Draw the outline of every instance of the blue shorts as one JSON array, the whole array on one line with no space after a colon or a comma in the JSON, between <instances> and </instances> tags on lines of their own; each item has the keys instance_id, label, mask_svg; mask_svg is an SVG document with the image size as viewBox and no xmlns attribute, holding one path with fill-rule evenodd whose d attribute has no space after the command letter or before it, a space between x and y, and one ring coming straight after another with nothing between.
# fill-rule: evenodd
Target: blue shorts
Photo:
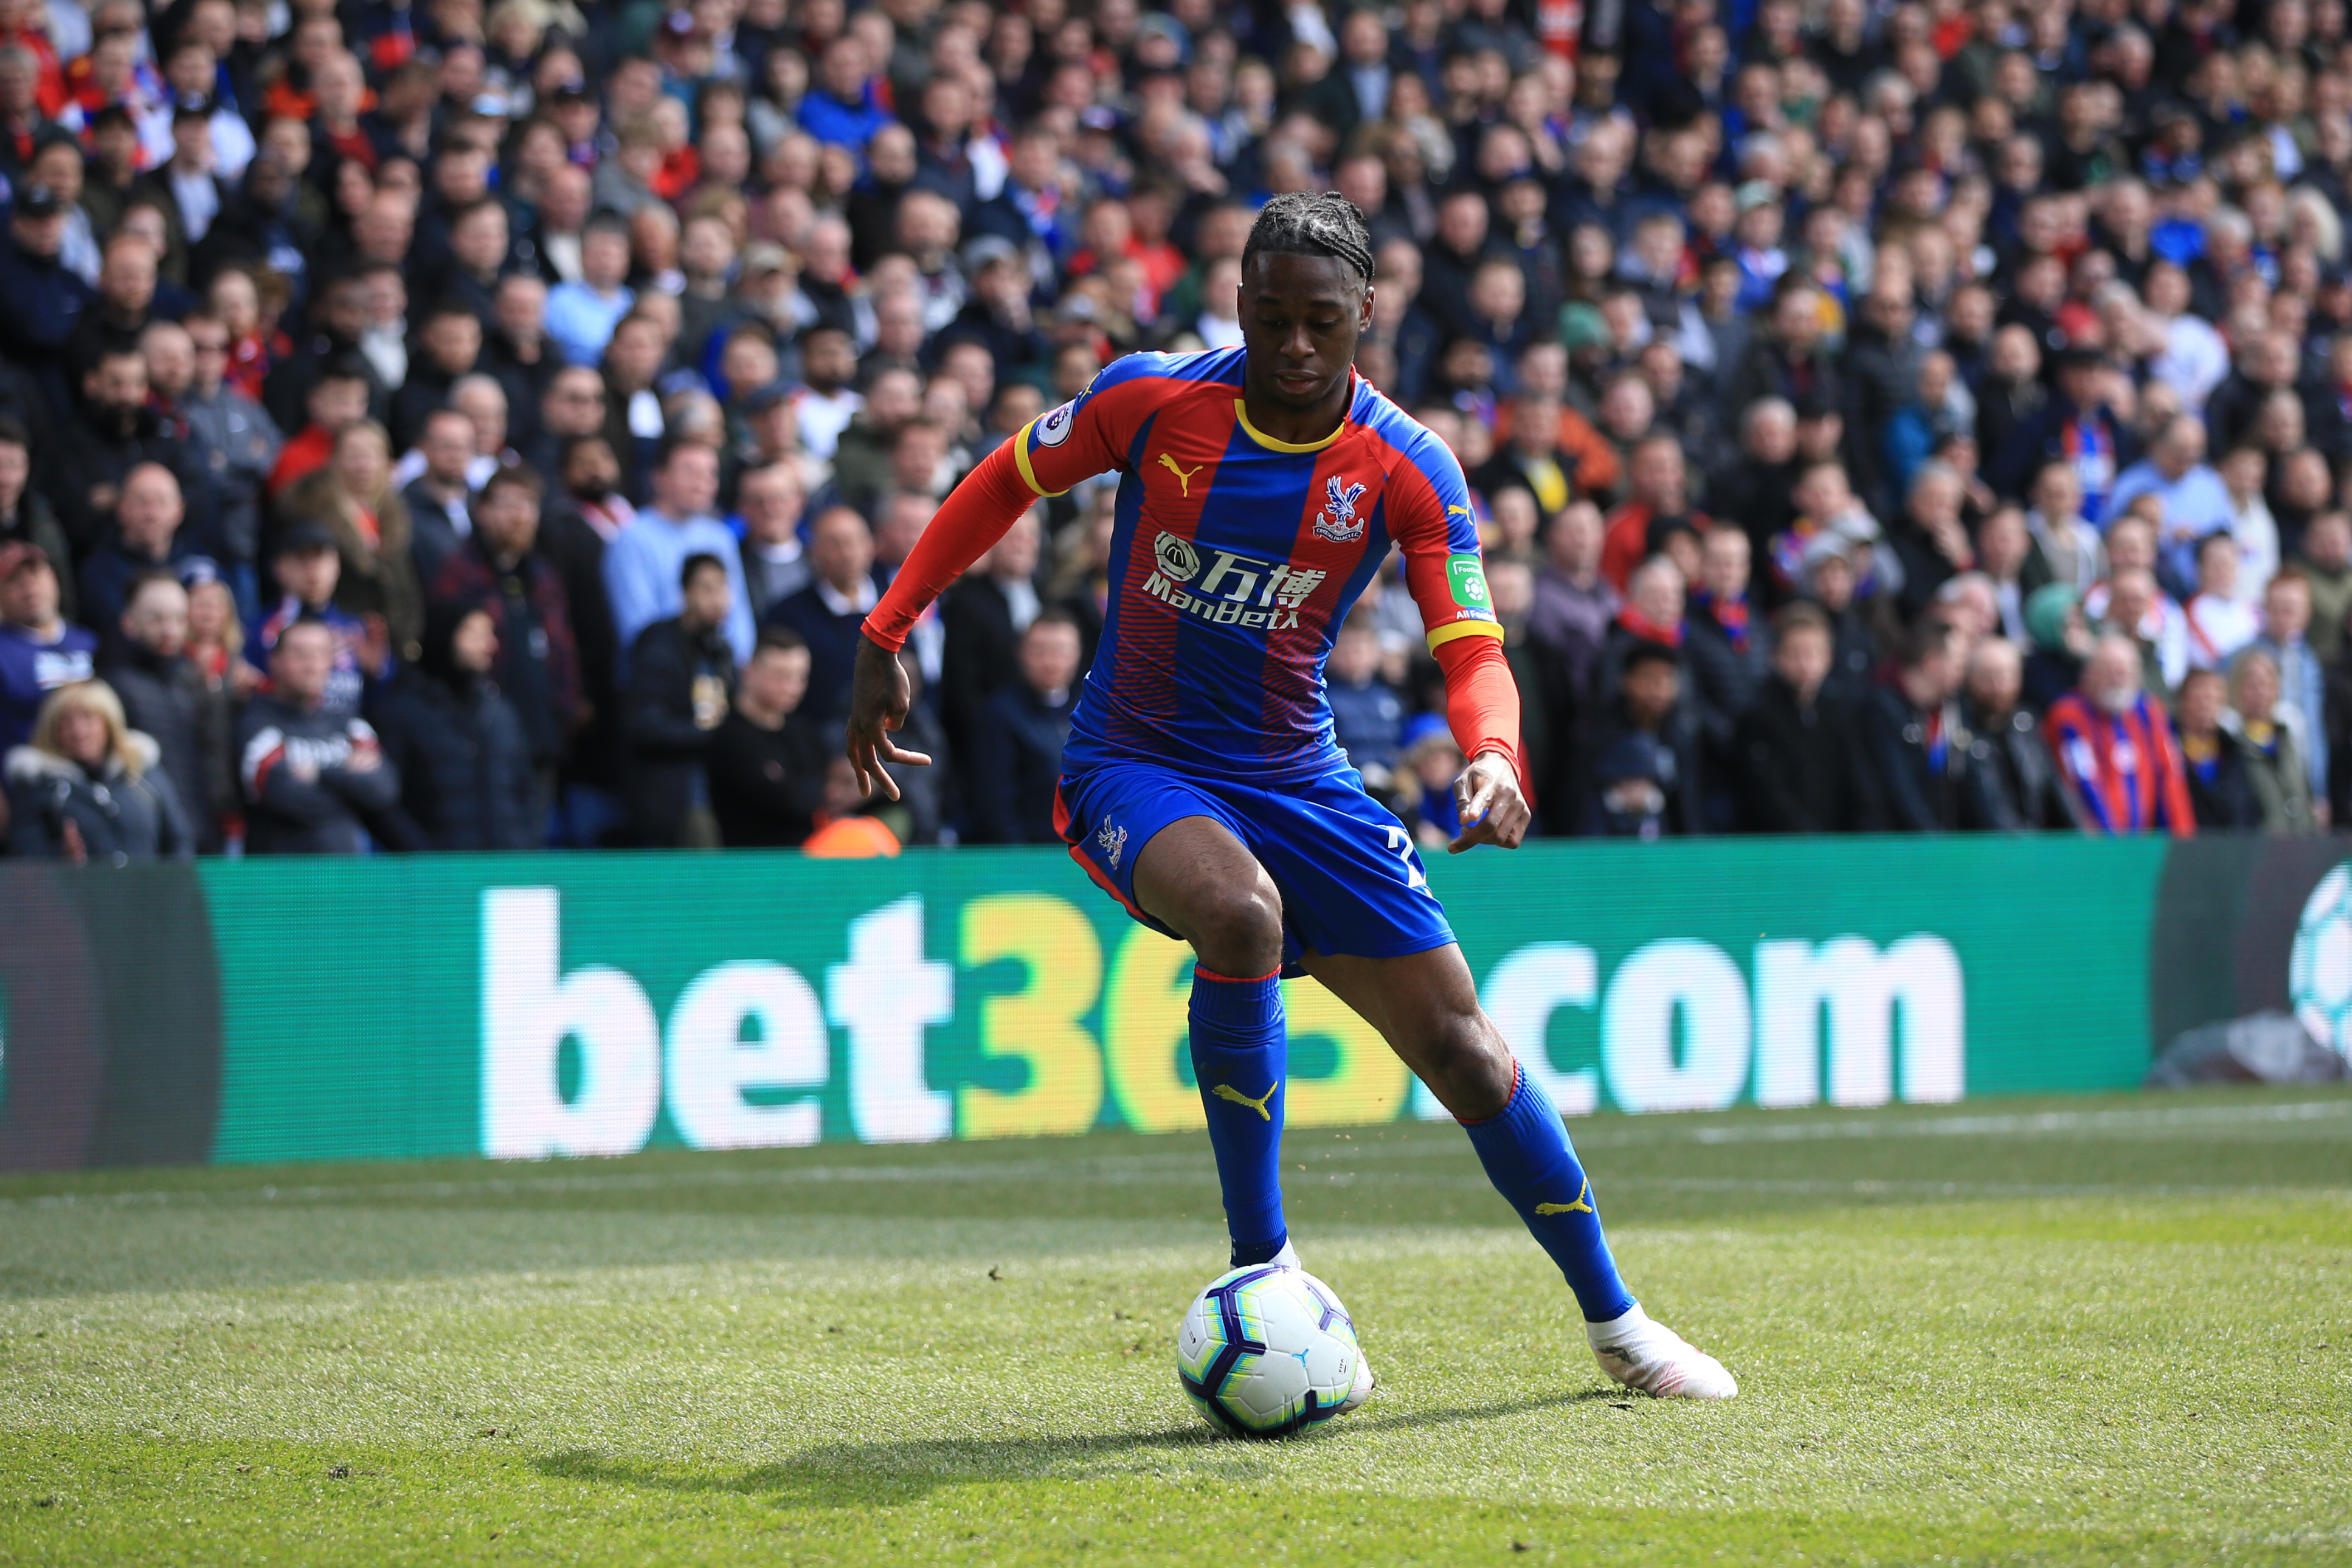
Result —
<instances>
[{"instance_id":1,"label":"blue shorts","mask_svg":"<svg viewBox=\"0 0 2352 1568\"><path fill-rule=\"evenodd\" d=\"M1346 768L1276 789L1179 774L1161 765L1113 761L1061 779L1057 789L1055 822L1075 860L1137 920L1172 937L1178 935L1139 907L1132 884L1136 862L1146 843L1179 819L1202 815L1222 823L1248 849L1270 875L1283 901L1286 974L1297 975L1302 952L1387 958L1425 951L1455 940L1439 902L1430 890L1412 834L1396 817L1365 793L1360 774Z\"/></svg>"}]
</instances>

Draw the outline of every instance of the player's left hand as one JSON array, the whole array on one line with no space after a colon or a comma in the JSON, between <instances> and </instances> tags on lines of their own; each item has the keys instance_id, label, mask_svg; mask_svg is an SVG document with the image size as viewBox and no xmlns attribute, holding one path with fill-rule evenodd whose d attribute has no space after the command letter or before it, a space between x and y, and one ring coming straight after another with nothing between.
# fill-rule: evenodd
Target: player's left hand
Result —
<instances>
[{"instance_id":1,"label":"player's left hand","mask_svg":"<svg viewBox=\"0 0 2352 1568\"><path fill-rule=\"evenodd\" d=\"M1474 758L1454 782L1454 791L1463 827L1461 832L1448 846L1450 853L1458 853L1480 844L1490 843L1512 850L1523 843L1532 816L1510 758L1500 752L1489 750Z\"/></svg>"}]
</instances>

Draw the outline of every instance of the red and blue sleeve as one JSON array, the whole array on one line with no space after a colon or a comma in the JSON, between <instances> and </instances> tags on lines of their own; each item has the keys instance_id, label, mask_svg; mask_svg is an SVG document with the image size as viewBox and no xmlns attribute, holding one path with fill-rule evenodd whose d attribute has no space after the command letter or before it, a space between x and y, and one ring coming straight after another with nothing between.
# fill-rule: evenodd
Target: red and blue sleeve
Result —
<instances>
[{"instance_id":1,"label":"red and blue sleeve","mask_svg":"<svg viewBox=\"0 0 2352 1568\"><path fill-rule=\"evenodd\" d=\"M879 646L897 651L928 606L1008 531L1015 520L1040 498L1061 495L1084 479L1123 466L1130 436L1162 382L1155 372L1160 356L1138 354L1107 366L1081 395L1031 422L981 462L945 499L863 628L866 636Z\"/></svg>"},{"instance_id":2,"label":"red and blue sleeve","mask_svg":"<svg viewBox=\"0 0 2352 1568\"><path fill-rule=\"evenodd\" d=\"M1404 581L1422 614L1429 646L1446 677L1448 725L1466 758L1494 750L1509 758L1525 791L1529 788L1520 747L1520 702L1503 649L1503 632L1491 607L1468 487L1457 459L1433 437L1416 442L1395 472L1389 487L1389 529L1404 554Z\"/></svg>"}]
</instances>

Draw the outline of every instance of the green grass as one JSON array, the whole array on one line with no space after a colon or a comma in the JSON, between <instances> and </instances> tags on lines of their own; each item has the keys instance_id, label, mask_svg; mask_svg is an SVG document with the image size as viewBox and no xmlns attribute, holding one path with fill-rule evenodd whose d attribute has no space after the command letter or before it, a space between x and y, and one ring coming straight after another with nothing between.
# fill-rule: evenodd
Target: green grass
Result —
<instances>
[{"instance_id":1,"label":"green grass","mask_svg":"<svg viewBox=\"0 0 2352 1568\"><path fill-rule=\"evenodd\" d=\"M2352 1563L2352 1095L2252 1091L1934 1109L1591 1121L1578 1127L1626 1272L1653 1311L1725 1358L1745 1391L1725 1406L1648 1402L1603 1385L1557 1276L1486 1187L1458 1132L1422 1126L1292 1135L1291 1212L1309 1264L1345 1296L1383 1382L1369 1409L1295 1441L1256 1445L1213 1438L1182 1402L1171 1370L1174 1322L1223 1250L1204 1141L1103 1135L1068 1142L638 1158L607 1163L135 1171L0 1181L0 1563Z\"/></svg>"}]
</instances>

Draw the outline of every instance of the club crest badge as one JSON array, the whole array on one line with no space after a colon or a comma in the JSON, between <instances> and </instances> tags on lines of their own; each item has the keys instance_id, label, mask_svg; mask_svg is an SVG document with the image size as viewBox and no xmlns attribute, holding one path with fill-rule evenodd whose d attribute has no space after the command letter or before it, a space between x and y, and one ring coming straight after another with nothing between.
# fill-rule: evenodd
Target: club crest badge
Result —
<instances>
[{"instance_id":1,"label":"club crest badge","mask_svg":"<svg viewBox=\"0 0 2352 1568\"><path fill-rule=\"evenodd\" d=\"M1361 482L1348 486L1341 476L1334 476L1327 481L1327 502L1312 529L1317 536L1330 542L1341 544L1354 543L1362 538L1365 531L1365 521L1358 516L1356 503L1366 488Z\"/></svg>"},{"instance_id":2,"label":"club crest badge","mask_svg":"<svg viewBox=\"0 0 2352 1568\"><path fill-rule=\"evenodd\" d=\"M1109 818L1106 817L1102 827L1095 835L1096 841L1104 852L1109 869L1116 871L1118 867L1128 836L1128 830L1123 826L1115 827Z\"/></svg>"},{"instance_id":3,"label":"club crest badge","mask_svg":"<svg viewBox=\"0 0 2352 1568\"><path fill-rule=\"evenodd\" d=\"M1191 542L1164 530L1158 534L1153 547L1156 563L1161 575L1174 582L1189 582L1200 570L1201 563L1197 551Z\"/></svg>"}]
</instances>

